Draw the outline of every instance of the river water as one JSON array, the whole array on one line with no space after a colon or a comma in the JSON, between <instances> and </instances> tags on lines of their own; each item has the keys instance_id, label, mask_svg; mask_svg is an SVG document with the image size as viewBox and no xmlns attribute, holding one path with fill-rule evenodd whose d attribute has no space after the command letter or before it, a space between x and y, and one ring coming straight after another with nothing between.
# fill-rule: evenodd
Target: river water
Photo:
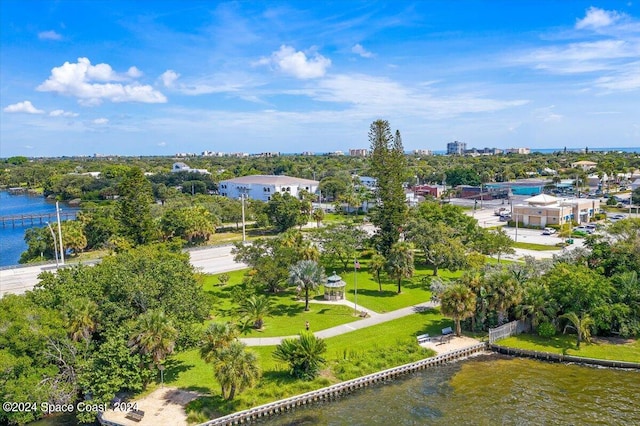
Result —
<instances>
[{"instance_id":1,"label":"river water","mask_svg":"<svg viewBox=\"0 0 640 426\"><path fill-rule=\"evenodd\" d=\"M490 355L478 357L456 363L430 368L398 380L364 389L336 401L307 407L261 422L270 425L467 425L640 425L640 372L550 363L533 360Z\"/></svg>"},{"instance_id":2,"label":"river water","mask_svg":"<svg viewBox=\"0 0 640 426\"><path fill-rule=\"evenodd\" d=\"M19 195L11 195L4 191L0 191L0 216L7 216L23 214L34 214L55 213L55 202L48 200L41 196ZM4 266L17 265L22 252L26 250L27 246L24 240L24 232L32 225L23 226L19 224L15 227L7 223L4 227L0 227L0 267ZM65 205L60 205L60 209L69 210L70 208ZM47 225L37 223L34 226L38 227Z\"/></svg>"}]
</instances>

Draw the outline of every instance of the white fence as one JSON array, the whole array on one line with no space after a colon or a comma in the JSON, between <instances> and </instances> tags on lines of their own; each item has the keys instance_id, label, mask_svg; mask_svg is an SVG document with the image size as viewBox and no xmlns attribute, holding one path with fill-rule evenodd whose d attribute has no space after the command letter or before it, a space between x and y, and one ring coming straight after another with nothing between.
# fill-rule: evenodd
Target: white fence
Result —
<instances>
[{"instance_id":1,"label":"white fence","mask_svg":"<svg viewBox=\"0 0 640 426\"><path fill-rule=\"evenodd\" d=\"M489 330L489 343L492 344L496 341L502 339L518 334L528 331L529 327L525 321L513 321L498 327Z\"/></svg>"}]
</instances>

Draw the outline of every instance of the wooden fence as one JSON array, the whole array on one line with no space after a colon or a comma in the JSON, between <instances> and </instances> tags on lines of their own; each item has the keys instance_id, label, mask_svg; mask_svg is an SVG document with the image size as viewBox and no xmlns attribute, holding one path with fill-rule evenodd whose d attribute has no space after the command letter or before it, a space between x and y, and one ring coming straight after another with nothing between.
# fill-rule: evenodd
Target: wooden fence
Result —
<instances>
[{"instance_id":1,"label":"wooden fence","mask_svg":"<svg viewBox=\"0 0 640 426\"><path fill-rule=\"evenodd\" d=\"M498 327L489 330L489 344L493 344L495 341L509 337L513 335L520 334L524 332L529 330L528 324L524 321L513 321Z\"/></svg>"}]
</instances>

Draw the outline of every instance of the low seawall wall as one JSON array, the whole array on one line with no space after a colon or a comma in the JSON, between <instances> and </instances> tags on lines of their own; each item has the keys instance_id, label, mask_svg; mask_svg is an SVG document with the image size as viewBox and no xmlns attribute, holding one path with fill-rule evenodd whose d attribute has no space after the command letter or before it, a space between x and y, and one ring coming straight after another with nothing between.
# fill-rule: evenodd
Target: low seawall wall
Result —
<instances>
[{"instance_id":1,"label":"low seawall wall","mask_svg":"<svg viewBox=\"0 0 640 426\"><path fill-rule=\"evenodd\" d=\"M389 369L351 380L343 382L324 388L239 412L211 420L198 426L236 425L235 424L247 423L260 418L274 415L289 411L301 406L321 401L332 400L361 388L433 366L440 365L476 354L487 350L487 343L483 342L470 347L453 351L412 363Z\"/></svg>"},{"instance_id":2,"label":"low seawall wall","mask_svg":"<svg viewBox=\"0 0 640 426\"><path fill-rule=\"evenodd\" d=\"M492 344L489 345L490 349L502 354L532 358L542 360L560 362L570 362L617 368L640 369L640 363L612 360L596 359L553 353L535 351L516 348L505 347L498 345Z\"/></svg>"},{"instance_id":3,"label":"low seawall wall","mask_svg":"<svg viewBox=\"0 0 640 426\"><path fill-rule=\"evenodd\" d=\"M102 411L97 414L97 420L100 425L105 426L124 426L122 424L104 419Z\"/></svg>"}]
</instances>

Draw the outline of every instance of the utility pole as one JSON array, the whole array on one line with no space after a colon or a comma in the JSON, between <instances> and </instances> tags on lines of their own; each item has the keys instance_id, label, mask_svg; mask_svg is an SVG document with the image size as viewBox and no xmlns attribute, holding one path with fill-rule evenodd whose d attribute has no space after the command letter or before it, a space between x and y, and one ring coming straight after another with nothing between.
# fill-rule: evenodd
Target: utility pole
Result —
<instances>
[{"instance_id":1,"label":"utility pole","mask_svg":"<svg viewBox=\"0 0 640 426\"><path fill-rule=\"evenodd\" d=\"M245 193L241 193L242 217L242 241L244 242L246 241L245 214Z\"/></svg>"},{"instance_id":2,"label":"utility pole","mask_svg":"<svg viewBox=\"0 0 640 426\"><path fill-rule=\"evenodd\" d=\"M54 231L53 230L48 221L46 224L48 227L51 233L53 239L53 243L55 256L56 265L57 269L59 267L58 254L57 243Z\"/></svg>"},{"instance_id":3,"label":"utility pole","mask_svg":"<svg viewBox=\"0 0 640 426\"><path fill-rule=\"evenodd\" d=\"M59 204L57 200L56 203L56 210L58 225L59 242L60 252L60 264L64 266L64 251L62 237L61 225L60 214Z\"/></svg>"}]
</instances>

